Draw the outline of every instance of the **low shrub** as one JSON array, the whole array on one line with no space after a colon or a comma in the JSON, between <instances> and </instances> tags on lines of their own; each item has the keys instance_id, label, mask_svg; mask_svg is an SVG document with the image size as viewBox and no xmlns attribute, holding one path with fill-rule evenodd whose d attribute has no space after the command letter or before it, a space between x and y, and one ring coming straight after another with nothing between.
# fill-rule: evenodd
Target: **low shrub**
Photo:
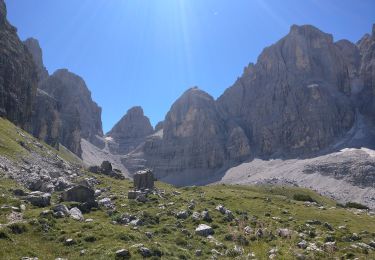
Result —
<instances>
[{"instance_id":1,"label":"low shrub","mask_svg":"<svg viewBox=\"0 0 375 260\"><path fill-rule=\"evenodd\" d=\"M360 209L366 210L370 209L366 206L359 203L353 202L349 202L345 204L345 207L347 208L351 208Z\"/></svg>"},{"instance_id":2,"label":"low shrub","mask_svg":"<svg viewBox=\"0 0 375 260\"><path fill-rule=\"evenodd\" d=\"M21 234L27 231L27 228L25 224L23 223L13 223L8 226L8 229L14 234Z\"/></svg>"},{"instance_id":3,"label":"low shrub","mask_svg":"<svg viewBox=\"0 0 375 260\"><path fill-rule=\"evenodd\" d=\"M299 194L294 194L293 197L293 199L297 201L301 201L316 202L311 196L306 194L302 194L298 193Z\"/></svg>"}]
</instances>

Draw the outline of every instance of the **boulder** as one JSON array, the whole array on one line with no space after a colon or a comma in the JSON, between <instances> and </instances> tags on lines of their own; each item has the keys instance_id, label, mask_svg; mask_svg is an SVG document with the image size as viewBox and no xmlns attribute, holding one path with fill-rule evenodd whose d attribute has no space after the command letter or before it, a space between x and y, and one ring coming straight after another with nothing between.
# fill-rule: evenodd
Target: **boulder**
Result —
<instances>
[{"instance_id":1,"label":"boulder","mask_svg":"<svg viewBox=\"0 0 375 260\"><path fill-rule=\"evenodd\" d=\"M82 212L76 207L75 207L71 209L70 208L69 214L70 212L70 217L75 220L79 221L83 221L84 219Z\"/></svg>"},{"instance_id":2,"label":"boulder","mask_svg":"<svg viewBox=\"0 0 375 260\"><path fill-rule=\"evenodd\" d=\"M86 203L84 202L93 203L95 202L95 191L92 189L86 186L81 185L77 185L68 189L62 193L62 200L65 201L70 201Z\"/></svg>"},{"instance_id":3,"label":"boulder","mask_svg":"<svg viewBox=\"0 0 375 260\"><path fill-rule=\"evenodd\" d=\"M147 169L146 170L140 171L139 171L133 176L134 182L134 189L136 190L153 189L154 187L154 176L151 170Z\"/></svg>"},{"instance_id":4,"label":"boulder","mask_svg":"<svg viewBox=\"0 0 375 260\"><path fill-rule=\"evenodd\" d=\"M195 233L198 235L206 237L210 235L213 235L214 234L214 230L209 226L204 224L201 224L195 229Z\"/></svg>"},{"instance_id":5,"label":"boulder","mask_svg":"<svg viewBox=\"0 0 375 260\"><path fill-rule=\"evenodd\" d=\"M39 207L45 207L50 205L51 196L52 195L48 193L44 193L39 191L34 191L36 192L32 192L25 198L33 205Z\"/></svg>"},{"instance_id":6,"label":"boulder","mask_svg":"<svg viewBox=\"0 0 375 260\"><path fill-rule=\"evenodd\" d=\"M112 171L112 164L108 161L103 161L100 168L101 172L102 173L106 175L110 175Z\"/></svg>"}]
</instances>

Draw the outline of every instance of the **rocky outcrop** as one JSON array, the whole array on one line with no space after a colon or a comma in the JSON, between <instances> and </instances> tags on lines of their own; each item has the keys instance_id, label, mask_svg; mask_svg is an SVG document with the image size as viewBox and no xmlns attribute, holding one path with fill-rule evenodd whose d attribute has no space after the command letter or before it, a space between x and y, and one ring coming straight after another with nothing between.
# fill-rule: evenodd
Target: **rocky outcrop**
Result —
<instances>
[{"instance_id":1,"label":"rocky outcrop","mask_svg":"<svg viewBox=\"0 0 375 260\"><path fill-rule=\"evenodd\" d=\"M33 58L33 60L37 68L38 75L39 81L41 81L45 79L49 76L49 74L43 63L43 55L42 50L39 44L39 41L33 38L30 38L24 41L24 45L27 47Z\"/></svg>"},{"instance_id":2,"label":"rocky outcrop","mask_svg":"<svg viewBox=\"0 0 375 260\"><path fill-rule=\"evenodd\" d=\"M3 0L0 0L0 116L4 116L14 123L28 130L31 130L31 124L32 106L36 91L37 85L37 72L31 56L27 49L19 39L16 28L9 24L6 18L7 12L5 4Z\"/></svg>"},{"instance_id":3,"label":"rocky outcrop","mask_svg":"<svg viewBox=\"0 0 375 260\"><path fill-rule=\"evenodd\" d=\"M119 122L107 133L107 136L115 140L115 142L109 143L109 147L112 152L120 154L125 154L135 149L139 144L145 140L145 137L155 132L148 118L145 116L142 107L137 106L128 110L125 116L123 116Z\"/></svg>"},{"instance_id":4,"label":"rocky outcrop","mask_svg":"<svg viewBox=\"0 0 375 260\"><path fill-rule=\"evenodd\" d=\"M40 88L58 101L60 106L60 115L62 126L60 140L63 145L76 154L80 156L82 151L80 143L82 138L95 141L97 135L102 137L101 108L96 103L92 101L91 94L82 78L72 73L65 69L58 70L52 75L40 84Z\"/></svg>"},{"instance_id":5,"label":"rocky outcrop","mask_svg":"<svg viewBox=\"0 0 375 260\"><path fill-rule=\"evenodd\" d=\"M326 147L350 129L354 121L354 110L350 102L351 89L347 63L341 55L341 51L333 42L332 36L323 32L312 26L297 26L293 25L287 36L263 51L255 65L251 64L233 86L226 91L217 101L219 109L226 120L234 120L243 127L244 131L257 155L292 155L311 154Z\"/></svg>"}]
</instances>

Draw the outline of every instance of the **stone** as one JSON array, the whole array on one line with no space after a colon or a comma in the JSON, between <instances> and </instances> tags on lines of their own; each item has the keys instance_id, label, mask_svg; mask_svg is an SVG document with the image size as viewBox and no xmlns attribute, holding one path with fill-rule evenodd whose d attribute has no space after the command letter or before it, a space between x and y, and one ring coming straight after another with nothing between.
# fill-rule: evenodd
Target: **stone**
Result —
<instances>
[{"instance_id":1,"label":"stone","mask_svg":"<svg viewBox=\"0 0 375 260\"><path fill-rule=\"evenodd\" d=\"M117 251L116 250L115 256L116 254L116 259L129 259L131 256L130 251L126 249L121 249Z\"/></svg>"},{"instance_id":2,"label":"stone","mask_svg":"<svg viewBox=\"0 0 375 260\"><path fill-rule=\"evenodd\" d=\"M151 170L147 169L146 170L140 171L139 171L133 176L134 182L134 189L137 190L150 189L150 190L154 188L154 176Z\"/></svg>"},{"instance_id":3,"label":"stone","mask_svg":"<svg viewBox=\"0 0 375 260\"><path fill-rule=\"evenodd\" d=\"M187 219L189 215L187 211L180 211L176 213L176 218L181 219Z\"/></svg>"},{"instance_id":4,"label":"stone","mask_svg":"<svg viewBox=\"0 0 375 260\"><path fill-rule=\"evenodd\" d=\"M72 185L66 178L62 177L58 177L54 185L55 190L58 191L62 191L68 188Z\"/></svg>"},{"instance_id":5,"label":"stone","mask_svg":"<svg viewBox=\"0 0 375 260\"><path fill-rule=\"evenodd\" d=\"M99 206L109 209L114 209L115 207L115 206L111 200L110 198L104 198L98 201Z\"/></svg>"},{"instance_id":6,"label":"stone","mask_svg":"<svg viewBox=\"0 0 375 260\"><path fill-rule=\"evenodd\" d=\"M142 256L143 257L151 257L152 255L152 254L151 250L147 248L142 246L142 248L141 246L138 250L139 252Z\"/></svg>"},{"instance_id":7,"label":"stone","mask_svg":"<svg viewBox=\"0 0 375 260\"><path fill-rule=\"evenodd\" d=\"M68 201L83 202L87 202L91 203L95 202L95 194L94 190L86 186L81 185L77 185L68 189L62 193L62 197L63 201Z\"/></svg>"},{"instance_id":8,"label":"stone","mask_svg":"<svg viewBox=\"0 0 375 260\"><path fill-rule=\"evenodd\" d=\"M337 247L335 242L327 242L323 244L323 246L324 250L328 252L332 252L337 251Z\"/></svg>"},{"instance_id":9,"label":"stone","mask_svg":"<svg viewBox=\"0 0 375 260\"><path fill-rule=\"evenodd\" d=\"M226 208L222 205L218 205L215 209L221 213L221 214L225 214L226 210Z\"/></svg>"},{"instance_id":10,"label":"stone","mask_svg":"<svg viewBox=\"0 0 375 260\"><path fill-rule=\"evenodd\" d=\"M206 211L202 211L201 216L204 221L211 222L212 220L212 219L208 211L204 210Z\"/></svg>"},{"instance_id":11,"label":"stone","mask_svg":"<svg viewBox=\"0 0 375 260\"><path fill-rule=\"evenodd\" d=\"M20 189L14 189L13 192L14 195L17 196L26 196L27 194L24 190Z\"/></svg>"},{"instance_id":12,"label":"stone","mask_svg":"<svg viewBox=\"0 0 375 260\"><path fill-rule=\"evenodd\" d=\"M249 235L249 234L253 233L253 230L250 226L246 226L244 229L245 234Z\"/></svg>"},{"instance_id":13,"label":"stone","mask_svg":"<svg viewBox=\"0 0 375 260\"><path fill-rule=\"evenodd\" d=\"M201 214L198 212L193 212L192 217L193 220L197 221L201 219Z\"/></svg>"},{"instance_id":14,"label":"stone","mask_svg":"<svg viewBox=\"0 0 375 260\"><path fill-rule=\"evenodd\" d=\"M306 249L308 245L306 241L304 240L300 241L297 245L298 247L302 249Z\"/></svg>"},{"instance_id":15,"label":"stone","mask_svg":"<svg viewBox=\"0 0 375 260\"><path fill-rule=\"evenodd\" d=\"M141 193L141 191L139 191L129 190L128 193L128 199L132 199L132 200L137 198Z\"/></svg>"},{"instance_id":16,"label":"stone","mask_svg":"<svg viewBox=\"0 0 375 260\"><path fill-rule=\"evenodd\" d=\"M108 161L103 161L100 168L101 172L102 173L106 175L110 175L112 171L112 164Z\"/></svg>"},{"instance_id":17,"label":"stone","mask_svg":"<svg viewBox=\"0 0 375 260\"><path fill-rule=\"evenodd\" d=\"M33 191L35 192L31 192L26 198L26 200L30 202L33 205L39 207L45 207L50 205L51 195L51 194L38 191Z\"/></svg>"},{"instance_id":18,"label":"stone","mask_svg":"<svg viewBox=\"0 0 375 260\"><path fill-rule=\"evenodd\" d=\"M286 229L278 229L277 232L278 235L283 238L288 238L290 239L292 235L292 231L288 229L284 228Z\"/></svg>"},{"instance_id":19,"label":"stone","mask_svg":"<svg viewBox=\"0 0 375 260\"><path fill-rule=\"evenodd\" d=\"M68 246L74 245L76 242L71 238L65 240L65 245Z\"/></svg>"},{"instance_id":20,"label":"stone","mask_svg":"<svg viewBox=\"0 0 375 260\"><path fill-rule=\"evenodd\" d=\"M214 230L209 226L204 224L201 224L195 229L195 233L198 235L206 237L210 235L213 235L214 234Z\"/></svg>"},{"instance_id":21,"label":"stone","mask_svg":"<svg viewBox=\"0 0 375 260\"><path fill-rule=\"evenodd\" d=\"M68 216L70 214L69 210L66 206L62 204L59 204L57 205L52 208L54 212L61 212L66 216Z\"/></svg>"},{"instance_id":22,"label":"stone","mask_svg":"<svg viewBox=\"0 0 375 260\"><path fill-rule=\"evenodd\" d=\"M195 251L195 256L199 257L200 256L202 255L202 250L199 249Z\"/></svg>"},{"instance_id":23,"label":"stone","mask_svg":"<svg viewBox=\"0 0 375 260\"><path fill-rule=\"evenodd\" d=\"M82 212L76 207L75 207L71 209L70 208L69 214L70 212L70 217L75 220L79 221L83 221L84 219Z\"/></svg>"}]
</instances>

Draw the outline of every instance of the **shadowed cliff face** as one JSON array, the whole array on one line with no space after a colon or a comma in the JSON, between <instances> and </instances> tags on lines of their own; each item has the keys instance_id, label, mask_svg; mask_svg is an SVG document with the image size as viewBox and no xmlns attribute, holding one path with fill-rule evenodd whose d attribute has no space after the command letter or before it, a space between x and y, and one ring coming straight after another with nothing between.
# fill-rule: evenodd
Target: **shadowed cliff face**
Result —
<instances>
[{"instance_id":1,"label":"shadowed cliff face","mask_svg":"<svg viewBox=\"0 0 375 260\"><path fill-rule=\"evenodd\" d=\"M37 72L31 56L23 44L18 37L16 32L16 28L10 25L5 17L7 13L5 4L3 0L0 0L0 116L4 116L14 123L28 130L31 130L31 126L32 104L35 96L37 85Z\"/></svg>"},{"instance_id":2,"label":"shadowed cliff face","mask_svg":"<svg viewBox=\"0 0 375 260\"><path fill-rule=\"evenodd\" d=\"M375 23L372 29L372 35L367 34L358 42L358 46L361 54L361 65L359 70L360 72L361 78L363 81L363 89L361 95L363 104L361 108L363 112L371 117L375 123Z\"/></svg>"},{"instance_id":3,"label":"shadowed cliff face","mask_svg":"<svg viewBox=\"0 0 375 260\"><path fill-rule=\"evenodd\" d=\"M115 143L110 141L109 146L112 152L121 154L125 154L135 149L139 144L145 140L145 137L153 133L154 130L148 118L145 116L142 107L137 106L128 110L126 114L121 119L107 134L107 135L115 140Z\"/></svg>"},{"instance_id":4,"label":"shadowed cliff face","mask_svg":"<svg viewBox=\"0 0 375 260\"><path fill-rule=\"evenodd\" d=\"M227 90L217 101L218 106L226 120L235 119L244 129L258 155L270 155L279 154L296 155L313 153L326 147L352 127L354 120L354 110L350 102L351 89L347 63L342 56L339 48L333 43L332 36L322 32L311 26L292 26L289 34L278 42L264 50L255 65L250 65L232 87Z\"/></svg>"},{"instance_id":5,"label":"shadowed cliff face","mask_svg":"<svg viewBox=\"0 0 375 260\"><path fill-rule=\"evenodd\" d=\"M71 151L80 156L82 151L81 150L80 141L82 137L90 141L95 142L95 135L102 136L101 109L91 98L91 94L83 80L78 76L64 69L56 71L56 72L40 84L40 88L58 101L60 109L60 115L62 128L60 137L61 143L70 149Z\"/></svg>"}]
</instances>

